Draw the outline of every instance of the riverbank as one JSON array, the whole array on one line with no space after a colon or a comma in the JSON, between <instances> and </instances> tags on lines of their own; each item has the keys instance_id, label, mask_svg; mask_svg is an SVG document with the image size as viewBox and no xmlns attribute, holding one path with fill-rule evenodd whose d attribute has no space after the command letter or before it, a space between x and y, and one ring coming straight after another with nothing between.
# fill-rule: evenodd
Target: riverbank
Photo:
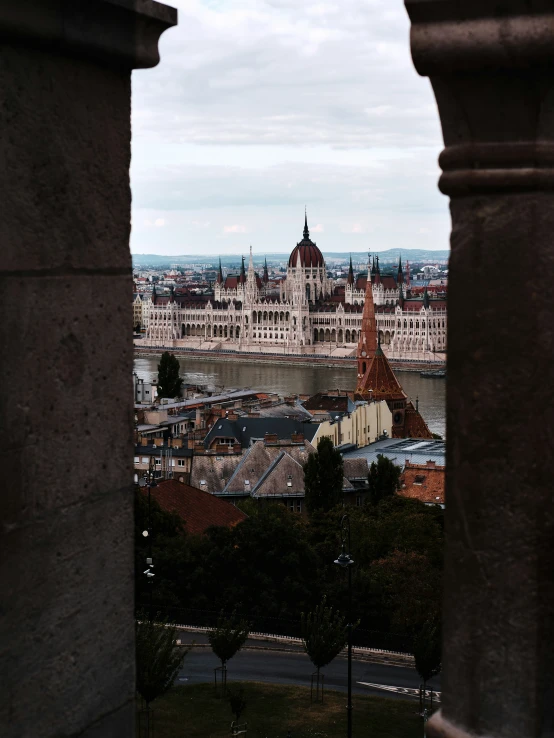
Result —
<instances>
[{"instance_id":1,"label":"riverbank","mask_svg":"<svg viewBox=\"0 0 554 738\"><path fill-rule=\"evenodd\" d=\"M313 367L314 365L332 367L354 368L356 364L356 357L337 357L321 355L309 355L244 352L232 350L205 350L189 348L140 347L135 345L134 351L136 357L157 357L167 350L178 356L186 356L207 361L273 365L278 364L294 365L301 367ZM419 372L426 370L437 370L445 368L445 362L431 362L420 360L413 360L401 361L393 359L388 360L393 369L404 371Z\"/></svg>"}]
</instances>

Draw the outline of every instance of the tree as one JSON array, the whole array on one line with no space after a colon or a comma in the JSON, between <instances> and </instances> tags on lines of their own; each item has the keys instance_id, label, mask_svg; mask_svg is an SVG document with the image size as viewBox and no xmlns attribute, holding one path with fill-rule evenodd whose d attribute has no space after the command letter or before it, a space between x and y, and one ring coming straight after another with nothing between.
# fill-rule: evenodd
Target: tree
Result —
<instances>
[{"instance_id":1,"label":"tree","mask_svg":"<svg viewBox=\"0 0 554 738\"><path fill-rule=\"evenodd\" d=\"M345 618L331 608L326 605L326 596L324 596L320 605L316 606L315 610L307 615L301 614L301 620L302 636L305 650L317 671L317 684L319 688L320 669L329 664L344 648L348 635L348 628Z\"/></svg>"},{"instance_id":2,"label":"tree","mask_svg":"<svg viewBox=\"0 0 554 738\"><path fill-rule=\"evenodd\" d=\"M416 670L423 681L423 709L425 709L426 685L429 680L440 673L441 669L442 650L441 645L441 631L440 627L434 619L427 620L414 638L413 649Z\"/></svg>"},{"instance_id":3,"label":"tree","mask_svg":"<svg viewBox=\"0 0 554 738\"><path fill-rule=\"evenodd\" d=\"M230 688L227 692L227 697L229 701L231 710L235 717L236 723L238 723L242 714L243 714L246 709L246 701L243 687L241 687L235 690Z\"/></svg>"},{"instance_id":4,"label":"tree","mask_svg":"<svg viewBox=\"0 0 554 738\"><path fill-rule=\"evenodd\" d=\"M171 398L178 396L180 392L183 381L179 375L180 369L179 361L174 355L169 352L164 352L158 365L158 380L157 389L158 397L162 398L166 397Z\"/></svg>"},{"instance_id":5,"label":"tree","mask_svg":"<svg viewBox=\"0 0 554 738\"><path fill-rule=\"evenodd\" d=\"M305 499L307 509L310 514L320 511L328 511L340 503L343 497L343 463L342 456L339 451L335 449L332 442L329 438L323 437L318 444L316 452L310 454L304 467Z\"/></svg>"},{"instance_id":6,"label":"tree","mask_svg":"<svg viewBox=\"0 0 554 738\"><path fill-rule=\"evenodd\" d=\"M146 733L150 735L150 703L167 692L171 687L189 649L185 650L181 647L175 645L176 628L164 622L152 622L143 614L136 622L136 688L146 703L148 720Z\"/></svg>"},{"instance_id":7,"label":"tree","mask_svg":"<svg viewBox=\"0 0 554 738\"><path fill-rule=\"evenodd\" d=\"M249 625L247 621L237 616L236 611L233 611L230 617L226 617L223 611L221 611L215 629L208 632L208 639L213 652L220 659L223 670L228 661L241 649L248 637L249 633Z\"/></svg>"},{"instance_id":8,"label":"tree","mask_svg":"<svg viewBox=\"0 0 554 738\"><path fill-rule=\"evenodd\" d=\"M380 453L377 457L377 463L372 462L369 472L368 478L369 496L372 504L377 505L380 501L386 497L392 496L398 489L401 472L401 468L393 463L390 459Z\"/></svg>"}]
</instances>

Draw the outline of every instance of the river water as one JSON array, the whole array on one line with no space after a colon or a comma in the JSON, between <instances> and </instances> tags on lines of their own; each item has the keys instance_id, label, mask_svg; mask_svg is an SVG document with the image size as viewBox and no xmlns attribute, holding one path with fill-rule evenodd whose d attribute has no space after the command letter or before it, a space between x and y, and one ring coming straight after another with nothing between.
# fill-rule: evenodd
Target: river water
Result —
<instances>
[{"instance_id":1,"label":"river water","mask_svg":"<svg viewBox=\"0 0 554 738\"><path fill-rule=\"evenodd\" d=\"M247 388L267 392L274 392L282 396L292 394L313 394L319 391L337 388L350 389L355 387L355 368L329 367L318 365L307 367L282 364L253 364L218 361L205 361L195 358L179 357L185 383L205 385L211 390ZM396 371L397 376L405 392L414 403L419 397L419 409L431 431L445 436L445 406L446 380L423 378L416 372ZM135 371L139 377L149 381L157 376L158 357L135 357L134 363Z\"/></svg>"}]
</instances>

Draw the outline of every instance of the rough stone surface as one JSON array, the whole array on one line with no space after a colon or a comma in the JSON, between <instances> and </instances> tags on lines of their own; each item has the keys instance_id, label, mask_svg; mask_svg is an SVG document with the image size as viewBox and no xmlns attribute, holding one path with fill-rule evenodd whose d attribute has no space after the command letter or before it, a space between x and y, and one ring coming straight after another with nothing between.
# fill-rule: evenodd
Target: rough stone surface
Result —
<instances>
[{"instance_id":1,"label":"rough stone surface","mask_svg":"<svg viewBox=\"0 0 554 738\"><path fill-rule=\"evenodd\" d=\"M134 675L132 461L132 331L129 301L131 293L130 224L130 74L134 62L157 56L157 37L169 23L154 19L154 28L143 35L136 59L128 42L147 21L151 9L164 16L163 7L146 1L118 0L67 3L23 1L0 7L0 37L19 40L3 46L0 61L0 194L1 201L0 330L0 459L4 467L0 512L0 693L0 735L4 738L50 738L65 736L124 738L134 736ZM103 26L113 11L130 21L139 4L142 12L138 24L102 35ZM94 25L84 23L95 5L98 9Z\"/></svg>"},{"instance_id":2,"label":"rough stone surface","mask_svg":"<svg viewBox=\"0 0 554 738\"><path fill-rule=\"evenodd\" d=\"M554 728L554 515L550 474L554 443L554 304L551 291L554 278L553 230L554 226L554 73L554 10L552 3L479 1L463 3L434 0L405 0L412 22L412 52L417 70L431 78L439 108L446 148L439 159L444 170L439 187L451 197L452 230L449 287L445 602L442 715L428 723L429 736L488 735L507 737L551 735Z\"/></svg>"}]
</instances>

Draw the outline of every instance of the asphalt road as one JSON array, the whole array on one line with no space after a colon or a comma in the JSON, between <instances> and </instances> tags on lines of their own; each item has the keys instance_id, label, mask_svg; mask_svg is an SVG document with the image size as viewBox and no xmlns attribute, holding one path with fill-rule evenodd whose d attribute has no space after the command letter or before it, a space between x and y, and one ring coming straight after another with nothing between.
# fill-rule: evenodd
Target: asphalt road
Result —
<instances>
[{"instance_id":1,"label":"asphalt road","mask_svg":"<svg viewBox=\"0 0 554 738\"><path fill-rule=\"evenodd\" d=\"M276 651L264 651L242 650L228 664L228 681L254 681L280 684L299 685L309 687L313 666L304 652L292 653ZM352 660L352 678L353 692L364 694L370 693L390 697L406 697L406 696L362 686L357 682L366 682L397 687L418 688L421 681L415 669ZM177 683L186 684L214 682L214 668L221 665L210 648L192 649L187 655L181 671L178 676ZM342 691L347 691L347 658L340 656L322 670L325 676L325 688ZM440 680L436 677L428 686L440 691Z\"/></svg>"}]
</instances>

